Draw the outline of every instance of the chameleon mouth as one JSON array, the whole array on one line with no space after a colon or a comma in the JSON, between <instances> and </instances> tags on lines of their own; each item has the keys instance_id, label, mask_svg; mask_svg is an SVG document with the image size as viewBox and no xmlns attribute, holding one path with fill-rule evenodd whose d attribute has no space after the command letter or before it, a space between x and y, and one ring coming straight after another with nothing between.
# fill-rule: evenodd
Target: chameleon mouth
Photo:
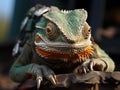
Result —
<instances>
[{"instance_id":1,"label":"chameleon mouth","mask_svg":"<svg viewBox=\"0 0 120 90\"><path fill-rule=\"evenodd\" d=\"M89 40L85 42L83 42L72 44L67 43L63 42L53 42L46 40L45 41L39 33L36 34L35 42L34 42L36 46L41 48L44 49L44 48L49 50L49 48L54 49L52 50L56 49L60 49L58 50L63 49L65 50L68 49L72 51L73 49L73 51L78 50L79 50L79 52L84 50L84 49L90 45L91 45L91 41Z\"/></svg>"}]
</instances>

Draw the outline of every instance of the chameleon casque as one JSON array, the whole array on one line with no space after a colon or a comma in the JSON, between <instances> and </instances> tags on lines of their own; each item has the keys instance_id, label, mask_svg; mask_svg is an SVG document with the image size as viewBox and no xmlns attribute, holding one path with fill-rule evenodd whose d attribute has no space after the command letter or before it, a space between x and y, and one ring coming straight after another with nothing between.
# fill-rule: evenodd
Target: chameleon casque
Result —
<instances>
[{"instance_id":1,"label":"chameleon casque","mask_svg":"<svg viewBox=\"0 0 120 90\"><path fill-rule=\"evenodd\" d=\"M54 84L56 84L56 79L55 75L57 74L74 73L88 73L91 71L95 70L100 71L111 72L114 70L115 66L113 61L96 43L92 40L91 33L91 28L87 22L86 23L87 15L87 11L83 9L77 9L68 11L56 9L49 8L49 10L41 15L41 18L38 19L34 26L34 30L33 34L27 41L24 46L22 51L12 66L10 70L10 75L11 79L17 82L22 82L32 77L33 76L35 76L38 81L38 88L43 78L45 78L49 80Z\"/></svg>"}]
</instances>

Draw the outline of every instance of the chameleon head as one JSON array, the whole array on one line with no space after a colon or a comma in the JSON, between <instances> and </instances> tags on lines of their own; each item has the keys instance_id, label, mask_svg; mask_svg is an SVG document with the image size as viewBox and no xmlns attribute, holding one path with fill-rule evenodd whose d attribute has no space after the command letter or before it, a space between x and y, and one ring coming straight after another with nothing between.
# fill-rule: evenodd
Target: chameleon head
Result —
<instances>
[{"instance_id":1,"label":"chameleon head","mask_svg":"<svg viewBox=\"0 0 120 90\"><path fill-rule=\"evenodd\" d=\"M36 48L42 50L42 51L58 53L63 54L73 54L81 52L87 49L91 44L91 39L90 41L91 35L91 29L87 22L86 21L87 17L87 13L86 10L82 9L75 9L77 10L68 11L64 11L60 10L52 11L52 10L44 14L43 16L37 24L36 23L35 42Z\"/></svg>"}]
</instances>

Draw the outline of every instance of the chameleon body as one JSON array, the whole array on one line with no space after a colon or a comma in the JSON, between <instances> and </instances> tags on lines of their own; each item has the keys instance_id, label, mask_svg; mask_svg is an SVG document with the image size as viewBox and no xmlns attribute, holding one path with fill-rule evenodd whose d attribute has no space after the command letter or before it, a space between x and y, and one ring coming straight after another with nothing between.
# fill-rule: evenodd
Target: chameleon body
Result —
<instances>
[{"instance_id":1,"label":"chameleon body","mask_svg":"<svg viewBox=\"0 0 120 90\"><path fill-rule=\"evenodd\" d=\"M26 80L34 76L38 79L43 80L43 78L45 78L49 80L54 84L55 84L55 74L76 73L87 73L93 70L109 72L113 71L115 67L113 60L92 40L91 33L91 28L86 21L87 17L87 11L83 9L79 9L68 11L56 9L50 9L50 10L42 15L42 16L35 25L35 29L33 34L25 44L21 53L13 64L10 70L10 76L13 80L17 82L21 82Z\"/></svg>"}]
</instances>

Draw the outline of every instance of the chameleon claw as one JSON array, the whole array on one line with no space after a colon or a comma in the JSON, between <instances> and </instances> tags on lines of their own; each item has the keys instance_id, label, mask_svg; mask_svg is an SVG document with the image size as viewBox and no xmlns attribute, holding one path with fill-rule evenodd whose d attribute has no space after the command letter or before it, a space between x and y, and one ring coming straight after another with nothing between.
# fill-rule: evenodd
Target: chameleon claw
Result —
<instances>
[{"instance_id":1,"label":"chameleon claw","mask_svg":"<svg viewBox=\"0 0 120 90\"><path fill-rule=\"evenodd\" d=\"M87 73L85 68L83 68L84 73L86 74Z\"/></svg>"},{"instance_id":2,"label":"chameleon claw","mask_svg":"<svg viewBox=\"0 0 120 90\"><path fill-rule=\"evenodd\" d=\"M50 75L49 78L54 85L56 85L56 81L54 76L52 75Z\"/></svg>"},{"instance_id":3,"label":"chameleon claw","mask_svg":"<svg viewBox=\"0 0 120 90\"><path fill-rule=\"evenodd\" d=\"M94 63L91 61L90 64L90 70L93 71L94 71L93 68Z\"/></svg>"},{"instance_id":4,"label":"chameleon claw","mask_svg":"<svg viewBox=\"0 0 120 90\"><path fill-rule=\"evenodd\" d=\"M37 89L39 89L41 84L42 78L43 77L38 76L40 77L37 77L36 81L37 79Z\"/></svg>"}]
</instances>

